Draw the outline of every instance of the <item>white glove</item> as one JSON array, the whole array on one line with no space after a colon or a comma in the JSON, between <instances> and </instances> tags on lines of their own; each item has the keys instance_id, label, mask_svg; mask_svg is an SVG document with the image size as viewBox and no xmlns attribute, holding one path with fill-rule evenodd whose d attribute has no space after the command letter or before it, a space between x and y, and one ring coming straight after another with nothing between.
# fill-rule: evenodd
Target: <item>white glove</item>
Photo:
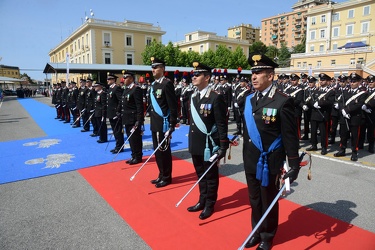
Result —
<instances>
[{"instance_id":1,"label":"white glove","mask_svg":"<svg viewBox=\"0 0 375 250\"><path fill-rule=\"evenodd\" d=\"M237 108L239 107L238 103L234 103L234 107Z\"/></svg>"},{"instance_id":2,"label":"white glove","mask_svg":"<svg viewBox=\"0 0 375 250\"><path fill-rule=\"evenodd\" d=\"M338 103L334 103L334 107L335 109L339 109L339 104Z\"/></svg>"},{"instance_id":3,"label":"white glove","mask_svg":"<svg viewBox=\"0 0 375 250\"><path fill-rule=\"evenodd\" d=\"M318 109L322 108L318 105L318 102L315 102L313 106Z\"/></svg>"},{"instance_id":4,"label":"white glove","mask_svg":"<svg viewBox=\"0 0 375 250\"><path fill-rule=\"evenodd\" d=\"M302 108L304 111L308 111L308 109L309 109L307 105L303 105Z\"/></svg>"},{"instance_id":5,"label":"white glove","mask_svg":"<svg viewBox=\"0 0 375 250\"><path fill-rule=\"evenodd\" d=\"M362 106L362 110L363 110L367 113L371 113L372 110L370 108L366 108L368 107L364 104Z\"/></svg>"},{"instance_id":6,"label":"white glove","mask_svg":"<svg viewBox=\"0 0 375 250\"><path fill-rule=\"evenodd\" d=\"M344 118L349 119L350 119L350 114L347 114L345 110L346 109L342 109L342 114Z\"/></svg>"}]
</instances>

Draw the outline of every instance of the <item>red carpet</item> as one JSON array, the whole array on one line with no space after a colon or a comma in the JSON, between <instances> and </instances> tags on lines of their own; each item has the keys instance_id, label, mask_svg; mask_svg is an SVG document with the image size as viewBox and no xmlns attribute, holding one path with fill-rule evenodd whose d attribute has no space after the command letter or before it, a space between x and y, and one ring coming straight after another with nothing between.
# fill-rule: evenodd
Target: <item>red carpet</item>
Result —
<instances>
[{"instance_id":1,"label":"red carpet","mask_svg":"<svg viewBox=\"0 0 375 250\"><path fill-rule=\"evenodd\" d=\"M122 161L79 170L82 175L113 208L137 233L152 249L237 249L250 233L250 212L246 185L226 177L220 177L219 197L213 216L203 221L198 218L199 213L189 213L185 208L196 203L198 199L198 187L176 208L176 204L191 187L197 179L192 164L183 160L174 158L173 167L173 184L157 190L149 181L157 177L157 168L153 157L150 162L142 169L133 181L129 180L141 165L129 166ZM282 199L280 203L280 226L275 240L273 249L375 249L375 234L286 200Z\"/></svg>"}]
</instances>

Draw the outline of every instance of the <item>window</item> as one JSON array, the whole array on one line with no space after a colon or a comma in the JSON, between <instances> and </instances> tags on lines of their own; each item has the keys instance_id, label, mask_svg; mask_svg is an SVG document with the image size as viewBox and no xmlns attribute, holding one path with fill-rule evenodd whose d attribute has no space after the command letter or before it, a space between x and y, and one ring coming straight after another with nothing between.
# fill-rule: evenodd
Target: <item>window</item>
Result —
<instances>
[{"instance_id":1,"label":"window","mask_svg":"<svg viewBox=\"0 0 375 250\"><path fill-rule=\"evenodd\" d=\"M110 40L111 36L110 38L110 33L104 33L103 36L104 40L104 44L105 46L109 46L110 44L111 38Z\"/></svg>"},{"instance_id":2,"label":"window","mask_svg":"<svg viewBox=\"0 0 375 250\"><path fill-rule=\"evenodd\" d=\"M349 24L351 25L347 25L346 28L346 35L353 35L354 31L353 32L354 26L353 24Z\"/></svg>"},{"instance_id":3,"label":"window","mask_svg":"<svg viewBox=\"0 0 375 250\"><path fill-rule=\"evenodd\" d=\"M80 43L80 39L78 39L78 49L81 49Z\"/></svg>"},{"instance_id":4,"label":"window","mask_svg":"<svg viewBox=\"0 0 375 250\"><path fill-rule=\"evenodd\" d=\"M366 15L370 15L370 6L364 6L363 11L363 12L364 17Z\"/></svg>"},{"instance_id":5,"label":"window","mask_svg":"<svg viewBox=\"0 0 375 250\"><path fill-rule=\"evenodd\" d=\"M349 10L348 13L348 18L354 18L354 10L352 9L353 10Z\"/></svg>"},{"instance_id":6,"label":"window","mask_svg":"<svg viewBox=\"0 0 375 250\"><path fill-rule=\"evenodd\" d=\"M354 65L355 63L355 58L351 58L350 61L350 65Z\"/></svg>"},{"instance_id":7,"label":"window","mask_svg":"<svg viewBox=\"0 0 375 250\"><path fill-rule=\"evenodd\" d=\"M146 37L146 46L151 45L152 41L152 37Z\"/></svg>"},{"instance_id":8,"label":"window","mask_svg":"<svg viewBox=\"0 0 375 250\"><path fill-rule=\"evenodd\" d=\"M332 32L332 37L339 37L339 27L333 27Z\"/></svg>"},{"instance_id":9,"label":"window","mask_svg":"<svg viewBox=\"0 0 375 250\"><path fill-rule=\"evenodd\" d=\"M301 62L298 62L297 65L298 68L302 67L301 66Z\"/></svg>"},{"instance_id":10,"label":"window","mask_svg":"<svg viewBox=\"0 0 375 250\"><path fill-rule=\"evenodd\" d=\"M190 40L188 41L192 41L192 35L189 35L188 39Z\"/></svg>"},{"instance_id":11,"label":"window","mask_svg":"<svg viewBox=\"0 0 375 250\"><path fill-rule=\"evenodd\" d=\"M320 45L319 48L319 52L324 52L324 45Z\"/></svg>"},{"instance_id":12,"label":"window","mask_svg":"<svg viewBox=\"0 0 375 250\"><path fill-rule=\"evenodd\" d=\"M129 53L127 53L126 56L126 65L132 65L133 63L133 54Z\"/></svg>"},{"instance_id":13,"label":"window","mask_svg":"<svg viewBox=\"0 0 375 250\"><path fill-rule=\"evenodd\" d=\"M317 68L320 68L321 66L321 61L317 61Z\"/></svg>"},{"instance_id":14,"label":"window","mask_svg":"<svg viewBox=\"0 0 375 250\"><path fill-rule=\"evenodd\" d=\"M364 64L365 62L364 63L364 58L358 58L357 60L357 64Z\"/></svg>"},{"instance_id":15,"label":"window","mask_svg":"<svg viewBox=\"0 0 375 250\"><path fill-rule=\"evenodd\" d=\"M333 13L332 16L332 21L339 21L340 19L340 14L338 13Z\"/></svg>"},{"instance_id":16,"label":"window","mask_svg":"<svg viewBox=\"0 0 375 250\"><path fill-rule=\"evenodd\" d=\"M111 64L111 54L109 53L105 53L104 56L104 63L107 64Z\"/></svg>"},{"instance_id":17,"label":"window","mask_svg":"<svg viewBox=\"0 0 375 250\"><path fill-rule=\"evenodd\" d=\"M82 63L86 63L85 60L85 56L83 54L82 59Z\"/></svg>"},{"instance_id":18,"label":"window","mask_svg":"<svg viewBox=\"0 0 375 250\"><path fill-rule=\"evenodd\" d=\"M200 53L201 55L204 51L204 46L202 45L200 45Z\"/></svg>"},{"instance_id":19,"label":"window","mask_svg":"<svg viewBox=\"0 0 375 250\"><path fill-rule=\"evenodd\" d=\"M191 51L192 51L192 48L190 46L188 50Z\"/></svg>"},{"instance_id":20,"label":"window","mask_svg":"<svg viewBox=\"0 0 375 250\"><path fill-rule=\"evenodd\" d=\"M325 30L323 29L324 30L320 30L320 38L325 38Z\"/></svg>"},{"instance_id":21,"label":"window","mask_svg":"<svg viewBox=\"0 0 375 250\"><path fill-rule=\"evenodd\" d=\"M311 45L310 48L310 52L314 52L314 45Z\"/></svg>"},{"instance_id":22,"label":"window","mask_svg":"<svg viewBox=\"0 0 375 250\"><path fill-rule=\"evenodd\" d=\"M337 50L338 45L336 43L334 44L333 45L332 50Z\"/></svg>"},{"instance_id":23,"label":"window","mask_svg":"<svg viewBox=\"0 0 375 250\"><path fill-rule=\"evenodd\" d=\"M331 60L331 66L335 66L336 64L336 60Z\"/></svg>"},{"instance_id":24,"label":"window","mask_svg":"<svg viewBox=\"0 0 375 250\"><path fill-rule=\"evenodd\" d=\"M368 33L369 31L369 22L365 22L361 23L361 33Z\"/></svg>"},{"instance_id":25,"label":"window","mask_svg":"<svg viewBox=\"0 0 375 250\"><path fill-rule=\"evenodd\" d=\"M316 31L311 31L310 34L310 40L314 40L315 38Z\"/></svg>"},{"instance_id":26,"label":"window","mask_svg":"<svg viewBox=\"0 0 375 250\"><path fill-rule=\"evenodd\" d=\"M126 46L130 47L134 46L133 45L132 39L133 41L132 35L126 35Z\"/></svg>"},{"instance_id":27,"label":"window","mask_svg":"<svg viewBox=\"0 0 375 250\"><path fill-rule=\"evenodd\" d=\"M86 58L87 56L87 63L90 63L89 57L90 59L89 54L87 54Z\"/></svg>"},{"instance_id":28,"label":"window","mask_svg":"<svg viewBox=\"0 0 375 250\"><path fill-rule=\"evenodd\" d=\"M307 66L307 62L303 62L303 68L306 68Z\"/></svg>"},{"instance_id":29,"label":"window","mask_svg":"<svg viewBox=\"0 0 375 250\"><path fill-rule=\"evenodd\" d=\"M228 49L231 50L232 50L232 46L228 46Z\"/></svg>"},{"instance_id":30,"label":"window","mask_svg":"<svg viewBox=\"0 0 375 250\"><path fill-rule=\"evenodd\" d=\"M316 17L312 17L311 20L311 25L315 25L316 23Z\"/></svg>"},{"instance_id":31,"label":"window","mask_svg":"<svg viewBox=\"0 0 375 250\"><path fill-rule=\"evenodd\" d=\"M326 17L327 16L323 15L321 17L321 23L325 23L326 21Z\"/></svg>"}]
</instances>

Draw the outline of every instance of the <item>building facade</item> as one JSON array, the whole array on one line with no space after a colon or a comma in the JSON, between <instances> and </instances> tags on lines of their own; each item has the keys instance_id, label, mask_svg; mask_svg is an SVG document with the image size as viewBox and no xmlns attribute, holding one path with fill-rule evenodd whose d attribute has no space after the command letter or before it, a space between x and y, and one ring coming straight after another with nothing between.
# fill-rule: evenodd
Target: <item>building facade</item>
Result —
<instances>
[{"instance_id":1,"label":"building facade","mask_svg":"<svg viewBox=\"0 0 375 250\"><path fill-rule=\"evenodd\" d=\"M20 72L19 67L3 65L0 65L0 76L6 77L15 78L19 79L20 77Z\"/></svg>"},{"instance_id":2,"label":"building facade","mask_svg":"<svg viewBox=\"0 0 375 250\"><path fill-rule=\"evenodd\" d=\"M293 11L262 19L261 24L261 36L260 40L267 46L274 46L280 49L283 43L286 47L291 48L303 42L302 41L305 36L307 27L306 16L307 10L321 4L326 4L329 0L300 0L292 6Z\"/></svg>"},{"instance_id":3,"label":"building facade","mask_svg":"<svg viewBox=\"0 0 375 250\"><path fill-rule=\"evenodd\" d=\"M341 74L348 74L351 72L356 72L365 77L369 74L375 74L375 20L373 17L375 13L375 1L371 0L350 0L341 3L318 6L308 11L307 18L306 53L298 54L292 54L291 59L291 70L296 72L301 71L309 71L315 74L322 72L328 73L332 76L337 76Z\"/></svg>"},{"instance_id":4,"label":"building facade","mask_svg":"<svg viewBox=\"0 0 375 250\"><path fill-rule=\"evenodd\" d=\"M254 27L250 24L243 24L229 28L228 29L228 33L227 37L230 38L245 40L248 40L250 44L252 44L256 41L259 41L260 37L260 28L258 27L256 28Z\"/></svg>"},{"instance_id":5,"label":"building facade","mask_svg":"<svg viewBox=\"0 0 375 250\"><path fill-rule=\"evenodd\" d=\"M151 44L154 39L161 42L163 36L166 32L161 30L160 26L153 26L153 24L127 20L120 22L89 18L81 26L62 42L49 52L50 62L55 63L67 63L67 57L70 63L97 64L110 64L139 65L143 64L141 54L147 45Z\"/></svg>"},{"instance_id":6,"label":"building facade","mask_svg":"<svg viewBox=\"0 0 375 250\"><path fill-rule=\"evenodd\" d=\"M185 34L185 40L173 43L174 46L179 48L182 52L194 51L201 54L209 50L216 51L219 45L223 45L232 51L235 51L238 46L241 47L245 55L249 55L249 48L250 44L248 40L244 40L233 38L218 36L216 33L204 31L195 31L190 33Z\"/></svg>"}]
</instances>

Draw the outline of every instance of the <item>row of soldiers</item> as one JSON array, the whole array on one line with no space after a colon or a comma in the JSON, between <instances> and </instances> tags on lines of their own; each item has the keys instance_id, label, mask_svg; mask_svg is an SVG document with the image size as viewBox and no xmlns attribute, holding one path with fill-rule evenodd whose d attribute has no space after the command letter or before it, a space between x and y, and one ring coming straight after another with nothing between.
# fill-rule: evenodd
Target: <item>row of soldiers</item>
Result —
<instances>
[{"instance_id":1,"label":"row of soldiers","mask_svg":"<svg viewBox=\"0 0 375 250\"><path fill-rule=\"evenodd\" d=\"M144 92L140 85L135 83L135 74L131 72L124 72L124 75L119 84L116 81L118 77L112 73L107 73L107 83L94 82L92 78L80 79L80 87L77 89L77 83L71 81L67 87L64 81L55 85L52 92L52 102L55 106L57 114L56 119L59 119L65 123L71 123L72 127L75 128L81 127L81 119L82 121L82 128L81 132L86 132L90 131L90 122L94 131L89 135L93 137L99 136L98 143L103 143L108 142L107 119L109 121L116 143L115 149L110 150L114 155L124 151L124 132L127 134L132 152L131 158L126 162L131 165L142 162L142 138L144 118ZM73 120L71 122L71 115Z\"/></svg>"},{"instance_id":2,"label":"row of soldiers","mask_svg":"<svg viewBox=\"0 0 375 250\"><path fill-rule=\"evenodd\" d=\"M352 73L348 76L340 75L337 82L325 73L319 74L319 83L317 84L318 79L312 76L292 74L288 76L284 74L280 75L276 83L280 91L294 98L295 112L295 117L297 121L299 131L297 132L302 140L309 140L309 132L311 145L305 150L310 151L314 151L318 150L318 135L320 132L321 155L327 154L329 144L334 144L339 123L340 146L340 150L333 156L337 157L345 156L348 145L348 141L350 138L351 154L351 161L358 161L358 150L363 148L367 137L368 144L368 151L374 154L374 131L375 115L373 111L375 104L375 89L374 76L370 75L364 79L356 73ZM301 125L302 117L304 122L304 136L301 135Z\"/></svg>"}]
</instances>

